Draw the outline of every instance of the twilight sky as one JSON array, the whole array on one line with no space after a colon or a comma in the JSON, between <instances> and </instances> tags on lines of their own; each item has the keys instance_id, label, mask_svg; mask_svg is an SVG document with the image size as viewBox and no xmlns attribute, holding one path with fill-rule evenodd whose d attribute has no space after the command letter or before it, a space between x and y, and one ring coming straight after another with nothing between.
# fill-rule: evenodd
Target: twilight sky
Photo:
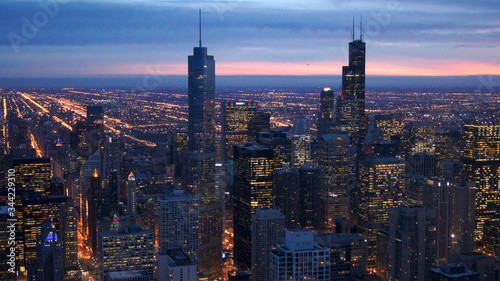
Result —
<instances>
[{"instance_id":1,"label":"twilight sky","mask_svg":"<svg viewBox=\"0 0 500 281\"><path fill-rule=\"evenodd\" d=\"M356 37L359 37L359 20L362 15L367 45L367 75L408 75L439 76L500 74L500 1L444 0L355 0L347 1L325 0L178 0L0 0L0 77L71 77L104 75L187 74L187 57L198 43L198 8L203 9L203 44L215 58L217 75L341 75L341 66L347 63L347 46L351 39L352 17L356 17Z\"/></svg>"}]
</instances>

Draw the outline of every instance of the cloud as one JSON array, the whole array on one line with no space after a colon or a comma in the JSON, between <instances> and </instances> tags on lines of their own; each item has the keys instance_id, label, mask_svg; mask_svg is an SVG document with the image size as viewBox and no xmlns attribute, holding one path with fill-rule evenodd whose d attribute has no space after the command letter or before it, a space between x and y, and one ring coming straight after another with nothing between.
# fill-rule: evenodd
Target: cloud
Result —
<instances>
[{"instance_id":1,"label":"cloud","mask_svg":"<svg viewBox=\"0 0 500 281\"><path fill-rule=\"evenodd\" d=\"M457 1L447 0L395 1L391 0L333 1L324 0L310 1L267 1L209 0L184 2L180 1L130 0L126 1L69 1L65 4L60 4L58 12L48 18L47 24L37 30L36 35L19 43L17 55L8 34L23 36L23 28L27 21L32 22L34 16L44 11L37 1L0 1L0 74L8 76L42 68L44 75L61 73L54 66L76 73L86 73L97 70L103 63L102 69L112 71L121 65L185 64L187 56L198 42L198 8L203 7L203 41L218 62L223 62L227 65L234 63L254 63L258 65L288 63L300 64L330 62L346 62L346 46L351 37L352 16L356 16L356 23L363 16L368 59L397 64L410 59L451 59L456 58L482 63L498 63L497 55L500 48L500 20L498 16L500 5L497 1L481 1L481 6L475 2L462 0Z\"/></svg>"}]
</instances>

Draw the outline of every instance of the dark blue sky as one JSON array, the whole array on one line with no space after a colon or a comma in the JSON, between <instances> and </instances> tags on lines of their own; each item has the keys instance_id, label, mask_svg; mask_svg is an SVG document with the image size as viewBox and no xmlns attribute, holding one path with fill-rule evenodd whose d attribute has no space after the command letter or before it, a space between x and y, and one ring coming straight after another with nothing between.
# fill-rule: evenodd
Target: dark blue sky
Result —
<instances>
[{"instance_id":1,"label":"dark blue sky","mask_svg":"<svg viewBox=\"0 0 500 281\"><path fill-rule=\"evenodd\" d=\"M0 77L58 77L100 75L146 75L175 74L182 75L187 73L187 57L198 43L198 8L203 8L203 43L216 58L217 75L269 74L278 75L303 75L340 74L342 65L347 64L346 47L351 38L352 17L356 17L356 37L359 37L359 20L362 15L367 45L367 75L453 75L500 74L500 1L427 0L397 1L390 0L334 1L253 1L223 0L186 1L122 0L79 1L65 0L17 1L1 0L0 5Z\"/></svg>"}]
</instances>

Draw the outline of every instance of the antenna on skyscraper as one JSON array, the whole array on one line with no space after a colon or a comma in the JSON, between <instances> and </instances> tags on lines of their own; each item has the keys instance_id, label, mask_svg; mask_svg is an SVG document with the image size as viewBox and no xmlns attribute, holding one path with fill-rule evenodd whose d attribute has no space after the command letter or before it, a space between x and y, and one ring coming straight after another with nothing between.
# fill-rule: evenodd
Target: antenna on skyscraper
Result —
<instances>
[{"instance_id":1,"label":"antenna on skyscraper","mask_svg":"<svg viewBox=\"0 0 500 281\"><path fill-rule=\"evenodd\" d=\"M201 49L202 45L202 41L201 28L201 9L199 9L199 46Z\"/></svg>"},{"instance_id":2,"label":"antenna on skyscraper","mask_svg":"<svg viewBox=\"0 0 500 281\"><path fill-rule=\"evenodd\" d=\"M362 16L361 14L360 27L360 41L363 41L363 25Z\"/></svg>"},{"instance_id":3,"label":"antenna on skyscraper","mask_svg":"<svg viewBox=\"0 0 500 281\"><path fill-rule=\"evenodd\" d=\"M352 35L352 40L354 43L355 35L355 30L354 32L355 26L355 21L354 23L355 20L353 16L353 20Z\"/></svg>"}]
</instances>

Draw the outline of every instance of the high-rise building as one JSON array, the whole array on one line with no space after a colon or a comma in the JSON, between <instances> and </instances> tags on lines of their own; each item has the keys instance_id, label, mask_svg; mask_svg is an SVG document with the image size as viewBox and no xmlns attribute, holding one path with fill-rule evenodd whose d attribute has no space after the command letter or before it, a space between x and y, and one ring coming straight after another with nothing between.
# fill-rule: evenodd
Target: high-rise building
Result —
<instances>
[{"instance_id":1,"label":"high-rise building","mask_svg":"<svg viewBox=\"0 0 500 281\"><path fill-rule=\"evenodd\" d=\"M435 136L436 126L430 123L426 122L419 122L415 121L410 123L409 124L409 136L410 154L421 153L435 154Z\"/></svg>"},{"instance_id":2,"label":"high-rise building","mask_svg":"<svg viewBox=\"0 0 500 281\"><path fill-rule=\"evenodd\" d=\"M233 146L235 145L244 143L249 141L249 132L248 130L250 121L254 118L255 113L257 112L258 106L257 102L229 101L223 102L221 107L222 113L222 121L221 132L222 150L223 160L229 160L233 158Z\"/></svg>"},{"instance_id":3,"label":"high-rise building","mask_svg":"<svg viewBox=\"0 0 500 281\"><path fill-rule=\"evenodd\" d=\"M257 111L252 118L249 123L248 130L249 142L255 142L260 131L261 132L268 132L270 129L270 113Z\"/></svg>"},{"instance_id":4,"label":"high-rise building","mask_svg":"<svg viewBox=\"0 0 500 281\"><path fill-rule=\"evenodd\" d=\"M465 140L463 176L466 181L476 181L476 239L482 239L483 229L484 222L488 220L495 221L500 221L500 216L498 211L500 208L500 124L484 123L473 123L465 125Z\"/></svg>"},{"instance_id":5,"label":"high-rise building","mask_svg":"<svg viewBox=\"0 0 500 281\"><path fill-rule=\"evenodd\" d=\"M361 139L365 136L368 129L368 119L365 112L365 52L366 46L361 34L360 39L349 42L349 65L343 67L342 76L342 90L337 100L337 124L338 130L344 134L348 135L352 143L359 143Z\"/></svg>"},{"instance_id":6,"label":"high-rise building","mask_svg":"<svg viewBox=\"0 0 500 281\"><path fill-rule=\"evenodd\" d=\"M127 209L128 213L133 214L137 213L137 202L138 190L136 180L134 174L131 172L128 177L127 184L126 182L127 188Z\"/></svg>"},{"instance_id":7,"label":"high-rise building","mask_svg":"<svg viewBox=\"0 0 500 281\"><path fill-rule=\"evenodd\" d=\"M252 215L256 213L257 208L273 207L273 180L274 170L273 151L272 149L246 143L248 144L238 145L234 147L235 174L234 181L234 197L234 258L236 266L241 269L251 269L251 253Z\"/></svg>"},{"instance_id":8,"label":"high-rise building","mask_svg":"<svg viewBox=\"0 0 500 281\"><path fill-rule=\"evenodd\" d=\"M407 167L410 174L422 175L426 177L434 177L436 174L436 156L425 153L416 153L409 156L408 161L408 165Z\"/></svg>"},{"instance_id":9,"label":"high-rise building","mask_svg":"<svg viewBox=\"0 0 500 281\"><path fill-rule=\"evenodd\" d=\"M496 257L500 257L500 221L486 221L483 226L484 231L483 238L483 248L486 253L492 256Z\"/></svg>"},{"instance_id":10,"label":"high-rise building","mask_svg":"<svg viewBox=\"0 0 500 281\"><path fill-rule=\"evenodd\" d=\"M436 249L436 211L431 209L426 209L422 207L408 207L395 208L390 210L389 243L389 281L406 281L415 280L430 281L430 269L435 265Z\"/></svg>"},{"instance_id":11,"label":"high-rise building","mask_svg":"<svg viewBox=\"0 0 500 281\"><path fill-rule=\"evenodd\" d=\"M50 190L51 180L51 163L50 158L27 157L19 158L13 157L12 161L13 167L16 172L15 174L16 180L16 187L31 187L37 192L41 192Z\"/></svg>"},{"instance_id":12,"label":"high-rise building","mask_svg":"<svg viewBox=\"0 0 500 281\"><path fill-rule=\"evenodd\" d=\"M358 206L357 214L359 218L359 231L368 241L368 266L371 270L375 265L376 251L376 239L377 231L389 225L389 212L391 208L397 208L402 206L406 203L405 192L405 163L394 157L373 157L368 158L360 164L359 181L357 186Z\"/></svg>"},{"instance_id":13,"label":"high-rise building","mask_svg":"<svg viewBox=\"0 0 500 281\"><path fill-rule=\"evenodd\" d=\"M275 170L279 170L286 164L290 165L292 158L292 145L291 141L289 137L289 133L275 130L268 132L260 132L258 135L258 143L263 146L269 147L273 150Z\"/></svg>"},{"instance_id":14,"label":"high-rise building","mask_svg":"<svg viewBox=\"0 0 500 281\"><path fill-rule=\"evenodd\" d=\"M464 253L453 255L449 257L449 263L461 263L465 265L469 268L479 273L479 277L478 281L484 281L497 280L497 270L495 264L495 258L493 257L487 256L477 252L467 252L469 253Z\"/></svg>"},{"instance_id":15,"label":"high-rise building","mask_svg":"<svg viewBox=\"0 0 500 281\"><path fill-rule=\"evenodd\" d=\"M109 272L115 272L141 270L145 270L150 280L154 280L154 235L152 231L148 230L143 230L137 226L132 225L123 228L118 231L104 232L99 232L99 246L100 256L99 254L101 280L107 281Z\"/></svg>"},{"instance_id":16,"label":"high-rise building","mask_svg":"<svg viewBox=\"0 0 500 281\"><path fill-rule=\"evenodd\" d=\"M472 281L479 281L479 273L471 270L464 264L460 263L451 263L443 265L431 269L431 280L446 281L465 281L463 280Z\"/></svg>"},{"instance_id":17,"label":"high-rise building","mask_svg":"<svg viewBox=\"0 0 500 281\"><path fill-rule=\"evenodd\" d=\"M292 156L291 163L291 167L298 168L303 166L311 159L310 150L310 143L311 139L310 132L310 125L311 121L308 117L303 119L295 119L293 125L292 130L290 135L291 141Z\"/></svg>"},{"instance_id":18,"label":"high-rise building","mask_svg":"<svg viewBox=\"0 0 500 281\"><path fill-rule=\"evenodd\" d=\"M19 268L21 272L25 273L29 266L32 266L36 264L36 255L37 235L41 233L41 229L43 221L41 218L48 218L52 219L57 231L59 231L61 226L60 220L60 211L65 208L68 198L66 195L50 195L48 196L39 192L23 192L21 200L21 206L16 210L16 214L18 222L18 231L16 234L16 245L19 252L18 253Z\"/></svg>"},{"instance_id":19,"label":"high-rise building","mask_svg":"<svg viewBox=\"0 0 500 281\"><path fill-rule=\"evenodd\" d=\"M403 116L393 115L375 115L375 127L381 129L384 133L384 140L390 141L394 136L400 135L404 135L405 123Z\"/></svg>"},{"instance_id":20,"label":"high-rise building","mask_svg":"<svg viewBox=\"0 0 500 281\"><path fill-rule=\"evenodd\" d=\"M345 135L323 135L320 140L319 149L318 166L321 171L322 186L324 190L320 191L322 202L322 208L321 219L323 223L322 230L331 233L334 229L334 219L338 216L349 218L349 194L350 166L351 157L349 153L350 139Z\"/></svg>"},{"instance_id":21,"label":"high-rise building","mask_svg":"<svg viewBox=\"0 0 500 281\"><path fill-rule=\"evenodd\" d=\"M59 240L58 233L53 224L51 219L45 219L41 227L41 231L37 238L36 261L36 271L35 276L37 281L64 281L63 253L63 249L61 241Z\"/></svg>"},{"instance_id":22,"label":"high-rise building","mask_svg":"<svg viewBox=\"0 0 500 281\"><path fill-rule=\"evenodd\" d=\"M85 234L83 239L87 239L88 235L88 198L88 183L89 179L93 176L95 170L101 171L100 149L97 149L87 161L82 165L80 169L79 200L79 218L80 222L79 226L83 227L80 232Z\"/></svg>"},{"instance_id":23,"label":"high-rise building","mask_svg":"<svg viewBox=\"0 0 500 281\"><path fill-rule=\"evenodd\" d=\"M299 220L300 212L300 195L299 175L297 169L290 169L288 164L284 164L282 169L275 172L274 177L274 206L279 207L285 216L285 226L289 229L293 229L300 228Z\"/></svg>"},{"instance_id":24,"label":"high-rise building","mask_svg":"<svg viewBox=\"0 0 500 281\"><path fill-rule=\"evenodd\" d=\"M99 230L98 228L99 222L103 217L103 210L104 196L102 186L102 181L96 168L93 176L89 179L88 184L88 231L89 235L88 240L93 253L97 253L98 239L97 235Z\"/></svg>"},{"instance_id":25,"label":"high-rise building","mask_svg":"<svg viewBox=\"0 0 500 281\"><path fill-rule=\"evenodd\" d=\"M157 281L197 281L197 268L196 264L192 262L187 254L185 254L181 248L168 248L165 252L161 252L157 253Z\"/></svg>"},{"instance_id":26,"label":"high-rise building","mask_svg":"<svg viewBox=\"0 0 500 281\"><path fill-rule=\"evenodd\" d=\"M11 251L12 242L9 243L9 239L11 234L12 228L9 218L11 218L9 214L9 206L2 206L0 209L0 252L4 253L0 258L0 276L6 281L13 281L17 280L16 272L19 268L16 268L16 252ZM5 189L6 193L8 191Z\"/></svg>"},{"instance_id":27,"label":"high-rise building","mask_svg":"<svg viewBox=\"0 0 500 281\"><path fill-rule=\"evenodd\" d=\"M60 238L62 241L64 259L64 269L67 276L72 277L72 276L77 277L80 272L79 270L78 253L78 241L77 232L78 230L76 213L74 200L72 198L68 198L66 206L60 212L60 227L61 231Z\"/></svg>"},{"instance_id":28,"label":"high-rise building","mask_svg":"<svg viewBox=\"0 0 500 281\"><path fill-rule=\"evenodd\" d=\"M313 161L307 161L304 167L299 168L298 173L299 171L299 207L300 211L298 215L298 223L300 224L300 228L307 228L320 229L322 225L320 220L321 204L321 186L320 169L316 167L313 167Z\"/></svg>"},{"instance_id":29,"label":"high-rise building","mask_svg":"<svg viewBox=\"0 0 500 281\"><path fill-rule=\"evenodd\" d=\"M470 252L475 249L474 237L475 217L475 186L474 182L463 183L455 182L450 182L440 178L432 178L427 180L424 186L423 204L419 205L437 212L437 219L436 224L437 228L437 238L436 243L437 247L436 260L437 265L441 265L446 263L449 255L461 253Z\"/></svg>"},{"instance_id":30,"label":"high-rise building","mask_svg":"<svg viewBox=\"0 0 500 281\"><path fill-rule=\"evenodd\" d=\"M215 188L215 158L216 154L215 137L215 61L213 56L207 55L207 47L202 47L201 32L201 9L200 12L200 32L199 47L193 47L193 55L188 57L188 151L183 154L183 190L200 198L200 247L199 268L201 272L211 278L221 276L222 260L222 203L216 199Z\"/></svg>"},{"instance_id":31,"label":"high-rise building","mask_svg":"<svg viewBox=\"0 0 500 281\"><path fill-rule=\"evenodd\" d=\"M334 108L335 108L334 92L329 87L325 87L320 94L320 110L318 118L318 139L323 135L332 134L331 130L333 129L333 124L335 116L335 112Z\"/></svg>"},{"instance_id":32,"label":"high-rise building","mask_svg":"<svg viewBox=\"0 0 500 281\"><path fill-rule=\"evenodd\" d=\"M285 243L270 253L270 281L289 280L312 280L325 281L330 280L330 249L326 247L321 247L314 240L313 230L287 230L285 234Z\"/></svg>"},{"instance_id":33,"label":"high-rise building","mask_svg":"<svg viewBox=\"0 0 500 281\"><path fill-rule=\"evenodd\" d=\"M367 241L361 234L351 234L343 233L339 234L330 233L328 234L320 234L315 237L315 240L319 246L331 249L330 250L330 280L347 281L353 280L351 278L357 275L363 275L367 273Z\"/></svg>"},{"instance_id":34,"label":"high-rise building","mask_svg":"<svg viewBox=\"0 0 500 281\"><path fill-rule=\"evenodd\" d=\"M158 199L158 238L160 251L167 251L168 248L175 247L180 247L185 254L187 254L192 262L197 266L199 259L200 233L199 222L200 218L199 203L199 198L192 195L183 194L183 190L174 190L172 195Z\"/></svg>"},{"instance_id":35,"label":"high-rise building","mask_svg":"<svg viewBox=\"0 0 500 281\"><path fill-rule=\"evenodd\" d=\"M252 242L251 246L252 250L251 252L252 262L252 281L269 281L269 257L271 250L277 247L280 242L280 239L284 239L285 235L285 217L277 206L270 208L258 208L252 218Z\"/></svg>"}]
</instances>

